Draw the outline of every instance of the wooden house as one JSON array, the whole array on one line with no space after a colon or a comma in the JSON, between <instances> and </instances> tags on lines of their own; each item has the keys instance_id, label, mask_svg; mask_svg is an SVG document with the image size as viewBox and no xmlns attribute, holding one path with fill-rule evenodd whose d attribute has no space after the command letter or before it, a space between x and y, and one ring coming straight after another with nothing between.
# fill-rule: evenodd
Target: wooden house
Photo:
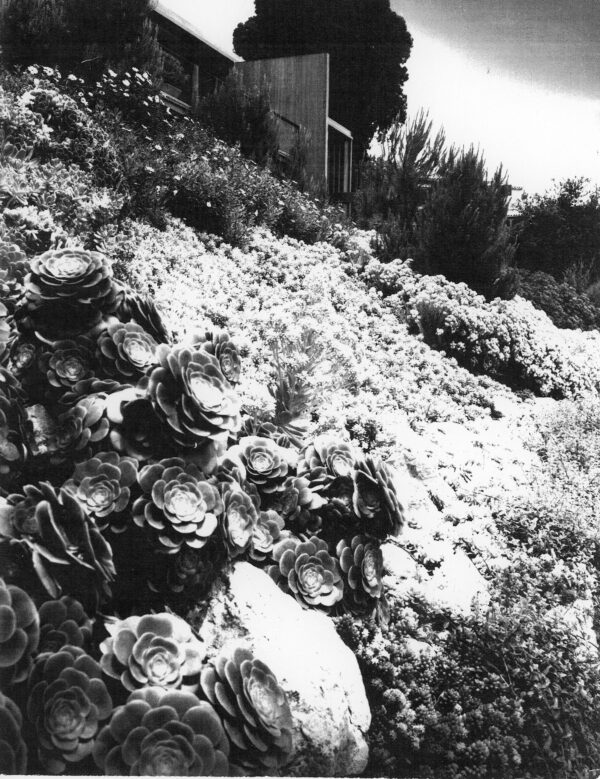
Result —
<instances>
[{"instance_id":1,"label":"wooden house","mask_svg":"<svg viewBox=\"0 0 600 779\"><path fill-rule=\"evenodd\" d=\"M352 189L352 133L329 115L329 54L325 53L244 62L239 58L224 52L204 37L200 29L159 2L154 14L154 20L157 25L159 43L167 55L163 90L165 100L177 111L193 111L200 98L214 90L234 68L240 73L242 83L250 87L267 82L270 88L271 107L277 119L280 143L280 153L284 158L289 155L301 132L309 139L307 150L307 174L316 181L325 183L332 198L342 202L349 202Z\"/></svg>"}]
</instances>

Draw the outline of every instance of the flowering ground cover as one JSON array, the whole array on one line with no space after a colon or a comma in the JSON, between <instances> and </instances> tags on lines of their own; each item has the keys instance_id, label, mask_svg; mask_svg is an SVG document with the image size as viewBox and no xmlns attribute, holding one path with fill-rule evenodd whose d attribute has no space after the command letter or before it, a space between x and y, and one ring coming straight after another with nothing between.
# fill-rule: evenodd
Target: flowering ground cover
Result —
<instances>
[{"instance_id":1,"label":"flowering ground cover","mask_svg":"<svg viewBox=\"0 0 600 779\"><path fill-rule=\"evenodd\" d=\"M600 676L595 634L598 617L597 445L598 331L561 330L525 300L488 303L465 286L416 275L406 263L377 264L370 250L370 237L192 125L164 133L165 119L143 74L108 72L92 94L78 80L39 70L26 75L3 75L0 90L0 531L0 770L10 773L284 773L294 756L294 706L273 671L246 647L207 659L194 628L216 580L240 560L260 568L291 601L331 617L360 663L373 716L367 774L414 777L588 777L599 761ZM485 602L454 604L436 594L437 581L461 580L473 568L486 594ZM400 550L421 573L394 576L390 549ZM187 166L186 132L200 145ZM132 121L144 126L131 143Z\"/></svg>"}]
</instances>

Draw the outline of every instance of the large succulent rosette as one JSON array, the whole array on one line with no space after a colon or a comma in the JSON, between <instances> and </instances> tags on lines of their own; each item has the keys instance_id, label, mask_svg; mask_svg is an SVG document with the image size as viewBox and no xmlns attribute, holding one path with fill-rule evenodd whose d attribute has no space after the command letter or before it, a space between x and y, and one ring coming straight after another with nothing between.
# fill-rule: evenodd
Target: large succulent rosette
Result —
<instances>
[{"instance_id":1,"label":"large succulent rosette","mask_svg":"<svg viewBox=\"0 0 600 779\"><path fill-rule=\"evenodd\" d=\"M119 533L125 531L130 521L129 515L126 511L130 501L132 487L136 482L138 471L137 461L130 457L121 457L117 452L102 452L92 458L77 465L72 477L62 486L74 495L88 516L93 519L101 531L109 527L114 532Z\"/></svg>"},{"instance_id":2,"label":"large succulent rosette","mask_svg":"<svg viewBox=\"0 0 600 779\"><path fill-rule=\"evenodd\" d=\"M111 549L92 520L88 518L76 498L68 490L61 489L57 492L48 482L24 486L22 495L10 495L8 500L12 507L2 524L1 535L20 543L28 550L33 568L44 588L54 598L59 597L62 585L67 584L70 590L78 592L79 597L86 592L94 603L101 595L109 591L108 585L115 575Z\"/></svg>"},{"instance_id":3,"label":"large succulent rosette","mask_svg":"<svg viewBox=\"0 0 600 779\"><path fill-rule=\"evenodd\" d=\"M398 499L391 472L387 465L370 457L356 462L352 476L354 484L353 503L354 512L361 521L363 529L371 535L382 538L389 534L394 536L399 534L404 524L404 514L403 509Z\"/></svg>"},{"instance_id":4,"label":"large succulent rosette","mask_svg":"<svg viewBox=\"0 0 600 779\"><path fill-rule=\"evenodd\" d=\"M201 349L215 356L219 362L221 370L226 379L233 385L239 383L241 368L241 360L236 346L230 339L229 333L223 331L208 331L203 335L197 335L191 338L192 345L196 349Z\"/></svg>"},{"instance_id":5,"label":"large succulent rosette","mask_svg":"<svg viewBox=\"0 0 600 779\"><path fill-rule=\"evenodd\" d=\"M132 693L125 704L116 709L109 725L103 728L94 746L94 759L98 767L105 775L146 776L226 776L231 773L228 759L229 744L219 717L209 703L200 700L192 693L155 687L146 687Z\"/></svg>"},{"instance_id":6,"label":"large succulent rosette","mask_svg":"<svg viewBox=\"0 0 600 779\"><path fill-rule=\"evenodd\" d=\"M235 483L221 483L220 490L224 507L221 522L223 534L230 558L235 558L245 553L251 545L254 531L258 520L258 512L251 497L240 487Z\"/></svg>"},{"instance_id":7,"label":"large succulent rosette","mask_svg":"<svg viewBox=\"0 0 600 779\"><path fill-rule=\"evenodd\" d=\"M253 768L273 770L284 767L292 757L293 742L292 735L293 721L287 697L272 671L246 648L237 648L229 659L223 655L202 670L200 677L201 692L222 717L224 727L233 747L233 758L242 765Z\"/></svg>"},{"instance_id":8,"label":"large succulent rosette","mask_svg":"<svg viewBox=\"0 0 600 779\"><path fill-rule=\"evenodd\" d=\"M24 286L24 280L29 270L29 265L26 254L17 245L0 241L0 289L3 300L11 312L14 311L14 307L23 292Z\"/></svg>"},{"instance_id":9,"label":"large succulent rosette","mask_svg":"<svg viewBox=\"0 0 600 779\"><path fill-rule=\"evenodd\" d=\"M0 775L24 775L27 768L27 746L22 738L23 720L19 707L9 698L0 692Z\"/></svg>"},{"instance_id":10,"label":"large succulent rosette","mask_svg":"<svg viewBox=\"0 0 600 779\"><path fill-rule=\"evenodd\" d=\"M187 464L179 458L170 458L143 467L137 478L143 494L133 504L133 519L138 526L147 529L156 540L160 550L172 554L178 552L184 545L196 549L202 548L217 528L219 518L223 511L223 503L216 487L207 481L202 472L193 464Z\"/></svg>"},{"instance_id":11,"label":"large succulent rosette","mask_svg":"<svg viewBox=\"0 0 600 779\"><path fill-rule=\"evenodd\" d=\"M344 602L353 613L365 613L368 609L373 607L375 601L381 598L382 594L383 557L378 541L363 535L357 535L350 540L341 538L336 548L336 552L346 585Z\"/></svg>"},{"instance_id":12,"label":"large succulent rosette","mask_svg":"<svg viewBox=\"0 0 600 779\"><path fill-rule=\"evenodd\" d=\"M51 652L57 652L65 646L68 645L86 649L90 643L92 632L92 622L79 601L70 595L66 595L58 599L44 602L39 608L40 636L38 649L40 653Z\"/></svg>"},{"instance_id":13,"label":"large succulent rosette","mask_svg":"<svg viewBox=\"0 0 600 779\"><path fill-rule=\"evenodd\" d=\"M99 310L105 310L114 299L114 292L112 278L112 270L108 258L97 252L80 249L68 248L48 251L30 261L30 273L26 280L26 296L29 302L36 306L44 302L54 301L82 305L93 305Z\"/></svg>"},{"instance_id":14,"label":"large succulent rosette","mask_svg":"<svg viewBox=\"0 0 600 779\"><path fill-rule=\"evenodd\" d=\"M157 353L159 366L150 372L147 391L154 407L175 444L187 449L200 447L212 441L219 441L224 444L228 436L235 433L240 425L240 402L234 390L223 374L217 358L202 350L194 350L178 347L159 346Z\"/></svg>"},{"instance_id":15,"label":"large succulent rosette","mask_svg":"<svg viewBox=\"0 0 600 779\"><path fill-rule=\"evenodd\" d=\"M247 437L239 439L239 443L228 450L224 460L242 465L245 478L256 487L261 494L266 494L281 490L289 469L289 452L278 446L271 438Z\"/></svg>"},{"instance_id":16,"label":"large succulent rosette","mask_svg":"<svg viewBox=\"0 0 600 779\"><path fill-rule=\"evenodd\" d=\"M327 494L328 489L336 480L343 479L350 481L356 460L355 453L350 445L330 435L322 435L315 438L313 442L307 445L303 450L299 459L297 471L299 476L305 477L309 482L311 489L322 494Z\"/></svg>"},{"instance_id":17,"label":"large succulent rosette","mask_svg":"<svg viewBox=\"0 0 600 779\"><path fill-rule=\"evenodd\" d=\"M105 393L97 393L81 399L68 411L58 416L56 430L53 438L50 443L53 450L58 453L79 452L90 453L106 443L106 439L110 431L110 421L108 415L108 405L110 396Z\"/></svg>"},{"instance_id":18,"label":"large succulent rosette","mask_svg":"<svg viewBox=\"0 0 600 779\"><path fill-rule=\"evenodd\" d=\"M203 645L194 635L189 625L182 619L169 612L142 616L133 616L121 621L108 621L106 625L110 635L100 646L102 669L107 676L119 680L125 689L131 691L144 686L158 686L173 689L183 688L193 693L197 688L197 676L200 670L204 653Z\"/></svg>"},{"instance_id":19,"label":"large succulent rosette","mask_svg":"<svg viewBox=\"0 0 600 779\"><path fill-rule=\"evenodd\" d=\"M41 654L36 660L30 679L27 706L27 715L35 730L38 747L38 759L45 770L54 774L63 773L69 764L79 763L91 755L95 740L102 725L112 713L112 700L102 679L102 674L99 664L78 647L66 645L59 652Z\"/></svg>"},{"instance_id":20,"label":"large succulent rosette","mask_svg":"<svg viewBox=\"0 0 600 779\"><path fill-rule=\"evenodd\" d=\"M6 689L13 683L22 681L27 676L31 662L32 655L37 650L40 636L38 612L33 602L27 593L20 588L13 585L7 585L0 578L0 688Z\"/></svg>"},{"instance_id":21,"label":"large succulent rosette","mask_svg":"<svg viewBox=\"0 0 600 779\"><path fill-rule=\"evenodd\" d=\"M111 323L103 330L98 338L96 355L106 375L111 376L118 380L135 382L152 367L156 365L156 351L158 344L152 336L145 332L141 326L134 322L123 323L116 321Z\"/></svg>"},{"instance_id":22,"label":"large succulent rosette","mask_svg":"<svg viewBox=\"0 0 600 779\"><path fill-rule=\"evenodd\" d=\"M292 537L283 539L275 545L272 556L276 563L267 569L270 576L283 591L293 595L303 608L315 607L327 612L343 599L344 584L337 560L329 554L327 542L314 536L305 541Z\"/></svg>"}]
</instances>

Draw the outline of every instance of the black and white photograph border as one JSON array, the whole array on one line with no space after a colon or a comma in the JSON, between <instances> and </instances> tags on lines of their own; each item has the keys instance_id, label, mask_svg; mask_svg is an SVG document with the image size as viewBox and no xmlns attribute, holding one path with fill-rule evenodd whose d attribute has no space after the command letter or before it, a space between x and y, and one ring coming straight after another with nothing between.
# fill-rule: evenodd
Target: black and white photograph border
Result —
<instances>
[{"instance_id":1,"label":"black and white photograph border","mask_svg":"<svg viewBox=\"0 0 600 779\"><path fill-rule=\"evenodd\" d=\"M600 6L590 0L225 0L0 0L0 775L357 776L408 779L600 779L600 357Z\"/></svg>"}]
</instances>

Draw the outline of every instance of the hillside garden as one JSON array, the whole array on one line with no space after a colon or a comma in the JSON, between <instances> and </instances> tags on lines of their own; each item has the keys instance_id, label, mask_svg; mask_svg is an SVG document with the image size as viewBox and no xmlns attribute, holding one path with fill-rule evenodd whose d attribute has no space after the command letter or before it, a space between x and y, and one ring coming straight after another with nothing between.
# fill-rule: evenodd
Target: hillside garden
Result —
<instances>
[{"instance_id":1,"label":"hillside garden","mask_svg":"<svg viewBox=\"0 0 600 779\"><path fill-rule=\"evenodd\" d=\"M166 112L151 78L139 69L105 70L92 87L82 76L36 65L0 75L0 490L0 772L13 774L346 775L453 778L591 778L600 772L599 544L598 521L600 339L591 296L572 309L565 280L550 280L565 293L546 296L572 318L546 311L533 269L522 276L531 294L492 296L488 277L469 287L467 251L459 273L416 257L381 257L379 228L359 229L345 216L216 138L201 122ZM509 243L491 198L488 216L497 227L490 256L498 276ZM445 159L447 169L479 176L480 160L467 153ZM448 217L448 189L438 193L442 217L423 235L433 248Z\"/></svg>"}]
</instances>

